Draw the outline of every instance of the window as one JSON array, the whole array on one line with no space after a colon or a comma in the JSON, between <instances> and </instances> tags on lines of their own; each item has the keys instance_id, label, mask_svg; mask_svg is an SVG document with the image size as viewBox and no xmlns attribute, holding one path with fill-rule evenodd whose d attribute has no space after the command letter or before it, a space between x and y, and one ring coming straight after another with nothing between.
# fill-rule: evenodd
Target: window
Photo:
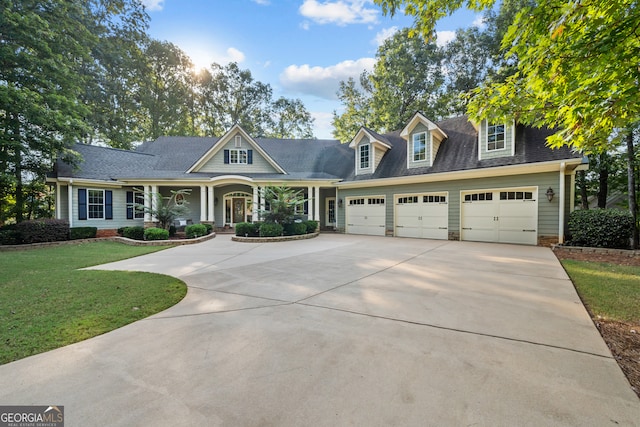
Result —
<instances>
[{"instance_id":1,"label":"window","mask_svg":"<svg viewBox=\"0 0 640 427\"><path fill-rule=\"evenodd\" d=\"M349 205L364 205L365 203L365 199L363 198L360 198L356 199L350 199L349 201Z\"/></svg>"},{"instance_id":2,"label":"window","mask_svg":"<svg viewBox=\"0 0 640 427\"><path fill-rule=\"evenodd\" d=\"M370 160L370 148L369 144L364 144L360 146L360 169L364 169L369 168Z\"/></svg>"},{"instance_id":3,"label":"window","mask_svg":"<svg viewBox=\"0 0 640 427\"><path fill-rule=\"evenodd\" d=\"M385 199L383 198L369 198L368 200L368 204L371 205L384 205Z\"/></svg>"},{"instance_id":4,"label":"window","mask_svg":"<svg viewBox=\"0 0 640 427\"><path fill-rule=\"evenodd\" d=\"M423 196L423 203L446 203L446 196L434 195L428 195Z\"/></svg>"},{"instance_id":5,"label":"window","mask_svg":"<svg viewBox=\"0 0 640 427\"><path fill-rule=\"evenodd\" d=\"M88 190L87 193L88 197L87 210L89 219L104 219L104 190Z\"/></svg>"},{"instance_id":6,"label":"window","mask_svg":"<svg viewBox=\"0 0 640 427\"><path fill-rule=\"evenodd\" d=\"M126 205L127 219L144 219L144 211L142 207L144 204L144 193L141 192L127 191L126 200Z\"/></svg>"},{"instance_id":7,"label":"window","mask_svg":"<svg viewBox=\"0 0 640 427\"><path fill-rule=\"evenodd\" d=\"M500 200L533 200L533 192L511 191L509 192L500 192Z\"/></svg>"},{"instance_id":8,"label":"window","mask_svg":"<svg viewBox=\"0 0 640 427\"><path fill-rule=\"evenodd\" d=\"M505 148L505 124L499 125L488 125L487 130L487 151L500 150Z\"/></svg>"},{"instance_id":9,"label":"window","mask_svg":"<svg viewBox=\"0 0 640 427\"><path fill-rule=\"evenodd\" d=\"M426 160L426 133L413 134L413 160L414 162Z\"/></svg>"},{"instance_id":10,"label":"window","mask_svg":"<svg viewBox=\"0 0 640 427\"><path fill-rule=\"evenodd\" d=\"M240 148L242 145L242 140L240 135L236 135L234 139L234 145L236 148Z\"/></svg>"},{"instance_id":11,"label":"window","mask_svg":"<svg viewBox=\"0 0 640 427\"><path fill-rule=\"evenodd\" d=\"M252 164L252 150L244 149L224 149L224 164Z\"/></svg>"},{"instance_id":12,"label":"window","mask_svg":"<svg viewBox=\"0 0 640 427\"><path fill-rule=\"evenodd\" d=\"M418 196L405 196L403 197L399 197L398 200L398 204L403 204L418 203Z\"/></svg>"},{"instance_id":13,"label":"window","mask_svg":"<svg viewBox=\"0 0 640 427\"><path fill-rule=\"evenodd\" d=\"M465 202L476 201L492 201L493 197L493 193L492 192L488 192L484 193L485 192L481 193L465 194L464 199Z\"/></svg>"}]
</instances>

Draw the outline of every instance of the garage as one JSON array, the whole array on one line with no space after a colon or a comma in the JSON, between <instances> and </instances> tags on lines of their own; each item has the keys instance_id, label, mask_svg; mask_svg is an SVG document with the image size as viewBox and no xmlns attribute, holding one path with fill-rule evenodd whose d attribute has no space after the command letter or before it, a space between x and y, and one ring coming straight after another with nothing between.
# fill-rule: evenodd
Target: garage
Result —
<instances>
[{"instance_id":1,"label":"garage","mask_svg":"<svg viewBox=\"0 0 640 427\"><path fill-rule=\"evenodd\" d=\"M448 194L446 193L437 193L405 194L394 196L395 208L395 236L400 237L426 238L429 239L448 239Z\"/></svg>"},{"instance_id":2,"label":"garage","mask_svg":"<svg viewBox=\"0 0 640 427\"><path fill-rule=\"evenodd\" d=\"M538 191L537 187L474 191L461 192L461 240L491 242L526 244L537 245L537 218L538 208L537 197Z\"/></svg>"},{"instance_id":3,"label":"garage","mask_svg":"<svg viewBox=\"0 0 640 427\"><path fill-rule=\"evenodd\" d=\"M360 234L381 236L385 236L385 222L386 218L385 211L385 196L368 196L366 197L346 198L346 232L352 234Z\"/></svg>"}]
</instances>

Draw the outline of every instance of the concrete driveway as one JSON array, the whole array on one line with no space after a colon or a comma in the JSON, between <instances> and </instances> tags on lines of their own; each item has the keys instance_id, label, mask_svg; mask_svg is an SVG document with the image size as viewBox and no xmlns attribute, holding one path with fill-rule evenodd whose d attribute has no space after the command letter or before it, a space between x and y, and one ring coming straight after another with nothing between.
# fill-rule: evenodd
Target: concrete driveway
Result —
<instances>
[{"instance_id":1,"label":"concrete driveway","mask_svg":"<svg viewBox=\"0 0 640 427\"><path fill-rule=\"evenodd\" d=\"M588 316L564 270L549 249L523 246L324 234L313 240L264 244L234 243L225 235L197 245L180 247L98 268L152 271L178 276L190 286L185 300L162 313L84 342L0 366L0 404L65 405L66 426L218 426L453 426L640 425L640 403Z\"/></svg>"}]
</instances>

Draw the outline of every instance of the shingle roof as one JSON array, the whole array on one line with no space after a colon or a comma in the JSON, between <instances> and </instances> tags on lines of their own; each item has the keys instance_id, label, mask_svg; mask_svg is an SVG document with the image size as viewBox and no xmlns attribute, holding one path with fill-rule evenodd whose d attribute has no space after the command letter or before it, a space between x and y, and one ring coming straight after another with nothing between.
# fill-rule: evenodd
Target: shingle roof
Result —
<instances>
[{"instance_id":1,"label":"shingle roof","mask_svg":"<svg viewBox=\"0 0 640 427\"><path fill-rule=\"evenodd\" d=\"M432 167L407 168L407 141L400 137L400 130L382 135L367 129L371 136L388 144L391 148L385 154L374 173L356 176L354 170L354 150L336 140L303 140L256 138L255 142L277 163L286 171L288 175L258 173L245 175L251 178L281 180L336 179L355 181L464 170L531 163L582 157L566 147L555 150L545 147L545 138L553 133L546 129L538 129L517 125L516 130L516 150L514 156L478 161L477 131L465 116L440 121L436 124L449 136L441 144ZM101 180L146 178L171 179L186 179L209 178L226 174L222 171L218 173L185 173L188 169L220 140L216 137L177 137L171 136L144 143L131 151L79 144L74 148L83 158L77 170L59 160L56 165L55 173L59 176Z\"/></svg>"}]
</instances>

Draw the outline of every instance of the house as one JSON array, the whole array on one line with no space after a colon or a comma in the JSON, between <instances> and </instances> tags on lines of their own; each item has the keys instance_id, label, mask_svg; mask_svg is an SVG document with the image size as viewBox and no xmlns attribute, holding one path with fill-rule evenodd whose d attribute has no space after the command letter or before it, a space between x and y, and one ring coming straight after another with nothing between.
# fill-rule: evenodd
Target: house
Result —
<instances>
[{"instance_id":1,"label":"house","mask_svg":"<svg viewBox=\"0 0 640 427\"><path fill-rule=\"evenodd\" d=\"M273 185L285 185L302 190L308 200L299 215L319 221L321 227L352 234L514 243L535 245L562 242L566 217L574 208L575 172L588 166L581 155L567 148L551 149L544 145L550 130L530 128L516 123L473 123L465 116L434 122L417 112L402 130L382 135L362 127L348 145L334 140L282 140L253 137L236 124L223 137L163 137L142 144L131 151L79 144L74 147L84 160L75 168L59 160L49 180L56 188L56 216L68 220L72 226L94 225L104 233L128 226L153 224L154 218L133 208L136 203L150 206L152 193L170 194L170 190L192 189L188 198L190 214L185 220L231 227L240 222L259 220L259 214L265 207L261 189Z\"/></svg>"}]
</instances>

